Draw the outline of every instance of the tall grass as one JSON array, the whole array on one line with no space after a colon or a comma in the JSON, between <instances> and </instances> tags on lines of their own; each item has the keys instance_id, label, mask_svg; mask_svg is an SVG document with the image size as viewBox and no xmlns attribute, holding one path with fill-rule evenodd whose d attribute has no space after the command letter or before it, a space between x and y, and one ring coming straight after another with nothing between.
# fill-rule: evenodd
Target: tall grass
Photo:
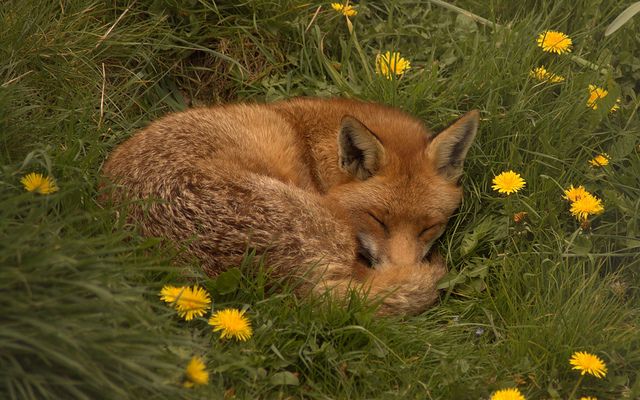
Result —
<instances>
[{"instance_id":1,"label":"tall grass","mask_svg":"<svg viewBox=\"0 0 640 400\"><path fill-rule=\"evenodd\" d=\"M640 397L639 247L640 170L637 84L630 73L639 67L640 35L632 23L605 40L602 31L626 2L589 0L552 2L460 1L456 5L504 26L495 30L424 0L360 2L351 26L325 2L259 0L235 3L204 1L4 1L0 6L0 295L0 397L14 399L49 398L395 398L486 399L497 389L517 386L530 398L567 398L579 376L567 363L573 351L593 351L606 361L609 371L605 380L586 377L578 394L607 399ZM174 265L175 251L139 235L118 216L118 210L97 203L100 165L112 148L156 116L189 107L236 100L269 101L302 95L359 97L402 107L439 130L465 110L482 110L481 131L465 165L465 201L439 245L453 269L445 282L441 304L416 318L373 318L373 311L354 296L346 308L327 299L298 299L286 288L243 266L240 280L221 292L218 282L205 278L196 264ZM196 280L214 292L214 307L246 307L255 332L246 344L218 340L202 318L186 324L160 303L157 294L163 283L181 284ZM570 214L561 190L582 183L604 200L605 210L584 231ZM535 35L546 29L562 30L573 37L575 54L610 70L607 75L577 64L568 57L552 57L535 46ZM395 50L412 61L412 68L400 79L388 80L375 73L375 54ZM189 390L180 386L187 361L194 354L203 355L211 376L207 386ZM622 98L621 109L614 113L586 108L587 86L593 82ZM526 190L507 198L491 190L491 177L509 168L520 172L527 182ZM60 190L46 197L24 191L19 180L32 170L55 177ZM528 76L531 68L542 64L568 78L561 84L542 83ZM588 160L602 151L611 154L611 164L602 170L589 167ZM529 213L523 222L515 223L511 216L521 210Z\"/></svg>"}]
</instances>

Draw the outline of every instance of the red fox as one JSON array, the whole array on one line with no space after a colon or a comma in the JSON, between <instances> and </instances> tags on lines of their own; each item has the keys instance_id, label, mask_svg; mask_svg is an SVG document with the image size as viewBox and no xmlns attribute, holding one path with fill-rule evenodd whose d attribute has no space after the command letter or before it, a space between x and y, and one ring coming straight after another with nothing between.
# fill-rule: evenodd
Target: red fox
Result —
<instances>
[{"instance_id":1,"label":"red fox","mask_svg":"<svg viewBox=\"0 0 640 400\"><path fill-rule=\"evenodd\" d=\"M186 245L190 254L198 258L207 274L213 276L232 266L239 265L248 247L266 256L266 262L279 277L297 277L303 280L297 290L304 294L329 290L340 296L352 288L365 290L370 298L380 299L379 314L414 314L422 311L437 299L437 282L446 272L445 261L429 249L443 232L448 219L460 204L462 192L459 182L465 157L476 134L479 118L478 110L469 112L436 136L418 120L395 108L356 100L299 98L268 104L235 104L193 109L163 117L121 144L109 157L103 169L104 176L115 184L114 199L156 199L147 205L131 206L127 216L139 225L143 235L160 236Z\"/></svg>"}]
</instances>

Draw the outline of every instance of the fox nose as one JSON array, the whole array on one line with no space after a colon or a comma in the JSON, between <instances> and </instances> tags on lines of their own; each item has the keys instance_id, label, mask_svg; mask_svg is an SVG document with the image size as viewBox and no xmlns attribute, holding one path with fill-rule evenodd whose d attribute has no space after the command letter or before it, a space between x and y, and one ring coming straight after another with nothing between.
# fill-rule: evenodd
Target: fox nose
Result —
<instances>
[{"instance_id":1,"label":"fox nose","mask_svg":"<svg viewBox=\"0 0 640 400\"><path fill-rule=\"evenodd\" d=\"M400 266L409 266L417 264L418 252L418 244L414 238L407 234L398 234L390 237L388 249L388 262L393 265Z\"/></svg>"}]
</instances>

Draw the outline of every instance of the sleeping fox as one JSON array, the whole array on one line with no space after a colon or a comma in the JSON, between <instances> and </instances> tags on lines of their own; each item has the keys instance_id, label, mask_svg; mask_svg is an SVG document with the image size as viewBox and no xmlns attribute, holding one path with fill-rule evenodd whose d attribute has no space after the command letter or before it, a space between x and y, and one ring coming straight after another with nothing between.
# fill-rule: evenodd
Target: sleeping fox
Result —
<instances>
[{"instance_id":1,"label":"sleeping fox","mask_svg":"<svg viewBox=\"0 0 640 400\"><path fill-rule=\"evenodd\" d=\"M194 109L168 115L153 123L120 145L109 157L103 169L104 176L114 184L114 201L152 199L151 203L129 207L128 217L138 225L144 235L163 237L186 245L189 254L198 258L207 274L213 276L232 266L239 265L248 247L265 256L275 276L300 278L299 292L305 294L329 290L340 296L351 288L366 291L370 299L380 299L379 314L416 314L437 300L437 282L446 272L445 262L430 250L434 242L443 232L448 219L460 204L462 193L459 183L465 157L476 134L479 116L476 110L467 113L442 132L434 135L418 120L395 108L356 100L300 98L268 104L236 104Z\"/></svg>"}]
</instances>

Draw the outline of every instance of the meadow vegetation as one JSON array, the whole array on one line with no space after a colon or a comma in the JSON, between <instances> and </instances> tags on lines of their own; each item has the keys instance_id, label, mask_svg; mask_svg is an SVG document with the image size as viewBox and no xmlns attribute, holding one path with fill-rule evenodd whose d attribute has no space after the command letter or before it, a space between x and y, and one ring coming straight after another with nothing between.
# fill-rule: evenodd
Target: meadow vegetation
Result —
<instances>
[{"instance_id":1,"label":"meadow vegetation","mask_svg":"<svg viewBox=\"0 0 640 400\"><path fill-rule=\"evenodd\" d=\"M567 399L581 376L568 361L577 350L595 354L607 364L606 377L585 375L574 395L611 399L640 399L640 94L640 17L606 38L603 30L630 2L621 0L566 0L558 1L462 0L454 2L465 14L425 0L352 1L358 13L347 17L326 2L295 0L214 1L210 0L5 0L0 7L0 399L345 398L487 399L497 390L516 387L528 399ZM414 318L379 318L355 295L345 307L327 298L302 299L294 297L288 284L268 280L268 264L258 271L247 267L256 254L218 279L208 279L194 262L178 266L172 261L182 249L137 235L116 208L99 202L99 170L110 150L150 121L173 110L231 101L272 101L296 96L347 96L397 105L439 130L467 110L478 108L482 116L480 131L465 163L465 201L438 245L450 265L439 305ZM221 339L203 316L186 322L158 296L163 285L199 284L211 294L213 311L229 307L244 310L253 330L248 341ZM581 220L572 215L563 190L580 185L602 201L603 211ZM547 29L566 33L573 40L570 54L546 53L535 41ZM376 55L398 51L411 67L389 79L376 71ZM194 355L201 356L209 375L207 384L183 388L185 369ZM492 189L492 178L510 169L518 173L527 185L508 195ZM33 172L54 178L57 190L47 194L27 191L21 179ZM595 109L589 106L589 84L608 90ZM541 66L565 79L540 79L530 71ZM606 152L608 165L588 162Z\"/></svg>"}]
</instances>

